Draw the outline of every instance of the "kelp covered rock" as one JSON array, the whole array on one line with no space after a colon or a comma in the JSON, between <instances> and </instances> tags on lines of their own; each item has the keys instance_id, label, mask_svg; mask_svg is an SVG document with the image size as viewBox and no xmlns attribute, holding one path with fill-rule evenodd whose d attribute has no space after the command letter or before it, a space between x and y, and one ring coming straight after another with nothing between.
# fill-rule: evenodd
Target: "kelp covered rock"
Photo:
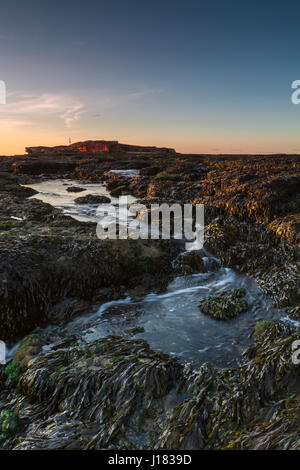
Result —
<instances>
[{"instance_id":1,"label":"kelp covered rock","mask_svg":"<svg viewBox=\"0 0 300 470\"><path fill-rule=\"evenodd\" d=\"M186 449L251 448L256 445L260 448L300 448L297 436L299 409L299 391L300 379L299 368L291 359L293 342L300 339L299 332L279 321L264 326L264 334L256 337L256 343L247 350L240 367L235 369L221 370L210 364L205 364L198 370L193 370L192 365L181 366L174 357L152 351L144 340L131 340L113 336L109 336L87 344L79 338L59 339L36 354L33 361L29 361L19 380L15 391L6 396L5 409L15 413L18 418L18 426L15 433L0 441L0 448L29 449L132 449L136 448L165 449ZM280 429L285 431L281 436Z\"/></svg>"},{"instance_id":2,"label":"kelp covered rock","mask_svg":"<svg viewBox=\"0 0 300 470\"><path fill-rule=\"evenodd\" d=\"M243 298L246 294L245 290L241 289L233 289L232 291L226 292L221 293L221 294L203 299L200 304L199 307L203 313L210 316L215 319L220 320L226 320L237 317L240 314L248 310L248 306L247 302Z\"/></svg>"},{"instance_id":3,"label":"kelp covered rock","mask_svg":"<svg viewBox=\"0 0 300 470\"><path fill-rule=\"evenodd\" d=\"M38 325L45 324L56 303L60 302L64 298L89 300L100 289L111 286L124 286L132 287L142 282L143 276L147 274L163 273L168 274L172 269L171 262L177 247L172 247L166 242L162 242L134 240L124 240L116 241L67 237L42 237L30 236L24 240L0 239L0 255L3 262L0 266L0 327L0 337L6 339L25 334Z\"/></svg>"},{"instance_id":4,"label":"kelp covered rock","mask_svg":"<svg viewBox=\"0 0 300 470\"><path fill-rule=\"evenodd\" d=\"M214 219L206 226L205 237L205 247L219 257L222 265L234 268L240 271L249 273L256 281L264 292L273 299L278 307L292 307L300 301L300 274L299 251L298 246L276 236L270 228L262 225L254 225L245 221L241 221L231 216L220 216Z\"/></svg>"},{"instance_id":5,"label":"kelp covered rock","mask_svg":"<svg viewBox=\"0 0 300 470\"><path fill-rule=\"evenodd\" d=\"M20 417L32 423L28 426L24 435L19 437L15 449L100 449L122 444L124 447L137 448L144 445L148 447L159 431L165 418L163 414L173 401L171 391L175 389L182 367L175 359L164 354L152 352L143 340L126 340L116 337L108 337L87 345L77 342L57 343L50 349L39 354L35 360L29 364L27 370L19 381L17 389L19 396L16 403ZM65 438L58 439L63 433Z\"/></svg>"},{"instance_id":6,"label":"kelp covered rock","mask_svg":"<svg viewBox=\"0 0 300 470\"><path fill-rule=\"evenodd\" d=\"M257 423L256 433L264 437L260 442L260 448L290 448L299 449L298 430L299 426L299 414L295 415L294 420L288 421L288 413L284 413L285 427L281 427L282 419L279 412L284 406L289 404L290 411L297 404L297 400L291 402L291 397L299 396L300 375L299 366L292 363L292 345L294 341L300 339L300 335L295 330L281 322L277 322L266 327L264 336L259 339L254 348L250 347L245 355L246 359L237 370L220 370L209 364L204 364L199 371L193 371L190 366L186 366L181 390L192 395L175 407L168 424L158 444L158 448L175 449L211 449L234 448L252 448L254 440L252 442L254 424ZM280 436L280 430L289 429L289 433Z\"/></svg>"}]
</instances>

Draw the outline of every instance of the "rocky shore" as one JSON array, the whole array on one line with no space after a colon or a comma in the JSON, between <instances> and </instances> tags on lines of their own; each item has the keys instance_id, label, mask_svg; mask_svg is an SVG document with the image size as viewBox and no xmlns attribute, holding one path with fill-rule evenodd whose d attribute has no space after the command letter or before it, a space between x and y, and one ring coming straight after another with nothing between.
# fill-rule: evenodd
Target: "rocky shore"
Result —
<instances>
[{"instance_id":1,"label":"rocky shore","mask_svg":"<svg viewBox=\"0 0 300 470\"><path fill-rule=\"evenodd\" d=\"M300 339L299 329L291 322L300 321L299 293L300 157L284 155L268 156L224 156L184 155L159 149L145 152L126 150L94 152L83 146L56 151L30 152L28 156L0 157L0 339L12 345L18 344L14 358L0 369L0 449L300 449L300 387L299 366L292 361L293 342ZM252 332L252 344L242 354L238 367L223 369L207 362L197 369L176 357L151 349L146 341L135 336L133 331L121 336L112 334L88 343L81 338L80 328L71 328L71 321L97 310L105 302L122 299L128 295L142 297L151 292L163 292L173 277L219 269L220 265L249 275L291 321L260 321ZM208 267L199 251L184 253L181 245L171 240L101 240L96 237L96 223L78 221L50 205L31 197L36 192L25 185L58 178L94 183L105 183L111 197L129 193L148 207L152 203L172 202L205 204L205 249L215 256ZM199 302L199 309L216 321L230 322L248 309L243 292L236 290ZM138 176L125 177L110 170L139 170ZM84 192L80 196L80 205L92 201ZM113 314L119 314L117 305Z\"/></svg>"}]
</instances>

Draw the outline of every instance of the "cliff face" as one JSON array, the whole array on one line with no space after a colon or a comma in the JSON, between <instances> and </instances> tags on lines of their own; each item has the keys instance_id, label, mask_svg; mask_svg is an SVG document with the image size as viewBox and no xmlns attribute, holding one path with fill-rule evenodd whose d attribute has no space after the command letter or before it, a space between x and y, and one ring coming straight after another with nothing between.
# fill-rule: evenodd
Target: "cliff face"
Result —
<instances>
[{"instance_id":1,"label":"cliff face","mask_svg":"<svg viewBox=\"0 0 300 470\"><path fill-rule=\"evenodd\" d=\"M87 141L79 142L66 146L44 147L45 146L35 147L27 147L26 152L31 155L48 154L61 154L65 153L69 154L73 152L104 153L102 152L113 153L128 153L147 154L151 155L160 154L167 155L176 153L174 149L166 148L160 148L152 146L145 146L122 144L117 141L95 140L97 141Z\"/></svg>"},{"instance_id":2,"label":"cliff face","mask_svg":"<svg viewBox=\"0 0 300 470\"><path fill-rule=\"evenodd\" d=\"M95 141L88 141L78 142L70 145L68 148L72 150L83 152L99 153L106 152L112 153L119 150L118 149L119 145L118 141L112 141L99 140Z\"/></svg>"}]
</instances>

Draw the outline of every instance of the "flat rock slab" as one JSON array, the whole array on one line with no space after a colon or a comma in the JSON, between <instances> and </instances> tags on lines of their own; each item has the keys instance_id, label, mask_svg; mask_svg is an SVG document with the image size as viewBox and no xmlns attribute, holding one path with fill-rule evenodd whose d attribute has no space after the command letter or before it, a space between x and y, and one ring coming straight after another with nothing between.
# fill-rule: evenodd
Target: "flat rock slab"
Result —
<instances>
[{"instance_id":1,"label":"flat rock slab","mask_svg":"<svg viewBox=\"0 0 300 470\"><path fill-rule=\"evenodd\" d=\"M106 196L96 195L85 195L87 196L80 197L75 199L75 203L78 204L109 204L111 201L111 199Z\"/></svg>"}]
</instances>

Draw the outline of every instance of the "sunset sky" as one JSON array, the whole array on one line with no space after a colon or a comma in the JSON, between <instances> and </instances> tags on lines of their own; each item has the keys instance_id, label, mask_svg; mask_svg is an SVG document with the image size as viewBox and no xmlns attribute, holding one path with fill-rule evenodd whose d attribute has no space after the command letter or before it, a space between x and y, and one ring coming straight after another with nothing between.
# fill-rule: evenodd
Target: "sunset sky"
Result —
<instances>
[{"instance_id":1,"label":"sunset sky","mask_svg":"<svg viewBox=\"0 0 300 470\"><path fill-rule=\"evenodd\" d=\"M7 83L7 105L0 105L0 155L24 153L25 146L67 144L70 136L72 142L90 139L113 139L121 142L172 147L181 152L202 153L258 153L271 152L300 153L300 107L291 103L291 82L300 79L300 1L245 1L111 0L66 0L47 2L43 0L11 0L0 5L0 79Z\"/></svg>"}]
</instances>

